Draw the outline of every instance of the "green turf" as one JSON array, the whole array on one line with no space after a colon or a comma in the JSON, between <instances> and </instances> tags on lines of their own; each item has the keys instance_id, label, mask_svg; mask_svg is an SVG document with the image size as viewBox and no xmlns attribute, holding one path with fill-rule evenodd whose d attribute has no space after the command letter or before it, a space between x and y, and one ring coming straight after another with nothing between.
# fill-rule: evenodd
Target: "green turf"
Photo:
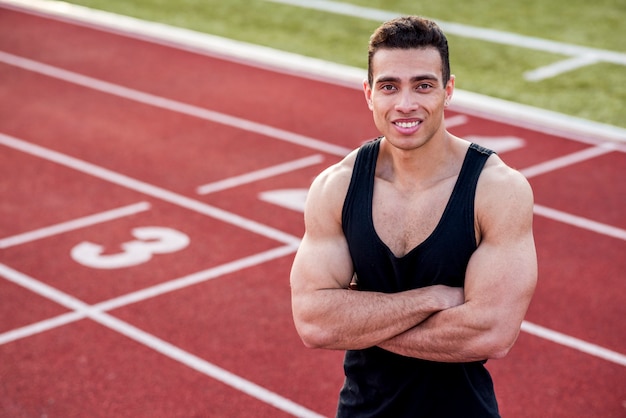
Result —
<instances>
[{"instance_id":1,"label":"green turf","mask_svg":"<svg viewBox=\"0 0 626 418\"><path fill-rule=\"evenodd\" d=\"M69 2L258 44L340 63L364 68L366 64L366 46L369 35L379 22L257 0L73 0ZM524 72L562 60L563 56L449 35L452 71L456 75L458 88L556 111L626 128L626 67L617 64L601 63L568 72L557 77L537 82L526 81L523 77ZM505 0L462 1L454 0L352 0L344 2L406 14L419 14L443 21L495 29L567 43L626 53L626 0L620 0L527 0L516 2Z\"/></svg>"}]
</instances>

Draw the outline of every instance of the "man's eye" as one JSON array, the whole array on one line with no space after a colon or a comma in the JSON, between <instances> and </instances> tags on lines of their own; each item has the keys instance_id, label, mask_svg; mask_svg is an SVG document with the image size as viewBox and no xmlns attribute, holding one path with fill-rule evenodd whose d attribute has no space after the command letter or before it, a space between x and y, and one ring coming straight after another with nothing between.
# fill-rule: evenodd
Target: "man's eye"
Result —
<instances>
[{"instance_id":1,"label":"man's eye","mask_svg":"<svg viewBox=\"0 0 626 418\"><path fill-rule=\"evenodd\" d=\"M392 85L382 85L381 88L381 90L390 91L394 90L394 86Z\"/></svg>"},{"instance_id":2,"label":"man's eye","mask_svg":"<svg viewBox=\"0 0 626 418\"><path fill-rule=\"evenodd\" d=\"M417 86L418 90L426 90L432 88L432 86L430 84L424 83Z\"/></svg>"}]
</instances>

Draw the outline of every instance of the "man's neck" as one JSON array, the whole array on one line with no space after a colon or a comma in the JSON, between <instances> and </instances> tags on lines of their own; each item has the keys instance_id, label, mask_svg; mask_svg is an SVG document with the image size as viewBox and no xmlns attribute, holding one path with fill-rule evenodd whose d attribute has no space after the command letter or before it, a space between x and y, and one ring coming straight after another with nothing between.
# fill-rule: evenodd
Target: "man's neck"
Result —
<instances>
[{"instance_id":1,"label":"man's neck","mask_svg":"<svg viewBox=\"0 0 626 418\"><path fill-rule=\"evenodd\" d=\"M383 139L377 164L376 173L377 177L395 184L398 188L417 189L427 188L445 178L458 174L459 164L464 156L469 144L445 132L442 137L432 139L421 147L410 150L404 150L393 147L389 142Z\"/></svg>"}]
</instances>

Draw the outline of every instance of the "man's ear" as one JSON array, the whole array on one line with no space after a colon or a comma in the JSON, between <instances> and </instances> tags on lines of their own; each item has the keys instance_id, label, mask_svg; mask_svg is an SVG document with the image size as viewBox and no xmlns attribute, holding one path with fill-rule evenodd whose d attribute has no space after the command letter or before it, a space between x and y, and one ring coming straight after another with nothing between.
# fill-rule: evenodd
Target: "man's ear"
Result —
<instances>
[{"instance_id":1,"label":"man's ear","mask_svg":"<svg viewBox=\"0 0 626 418\"><path fill-rule=\"evenodd\" d=\"M446 107L449 105L453 95L455 86L455 76L451 75L449 80L445 88L446 94L446 96L444 104Z\"/></svg>"},{"instance_id":2,"label":"man's ear","mask_svg":"<svg viewBox=\"0 0 626 418\"><path fill-rule=\"evenodd\" d=\"M372 90L369 84L367 79L363 81L363 88L366 101L370 110L372 110Z\"/></svg>"}]
</instances>

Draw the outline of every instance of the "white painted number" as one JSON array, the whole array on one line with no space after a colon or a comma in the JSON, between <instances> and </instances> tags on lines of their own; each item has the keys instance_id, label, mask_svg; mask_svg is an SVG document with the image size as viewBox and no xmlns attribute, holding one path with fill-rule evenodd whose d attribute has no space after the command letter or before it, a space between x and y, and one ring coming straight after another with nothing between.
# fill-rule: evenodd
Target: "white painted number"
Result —
<instances>
[{"instance_id":1,"label":"white painted number","mask_svg":"<svg viewBox=\"0 0 626 418\"><path fill-rule=\"evenodd\" d=\"M103 246L88 242L84 242L77 245L71 250L71 257L77 262L88 267L100 269L114 269L134 266L149 261L154 254L170 253L181 250L189 244L189 237L181 232L166 227L141 227L132 229L132 234L136 240L123 243L121 247L123 251L115 254L103 254L104 250Z\"/></svg>"}]
</instances>

